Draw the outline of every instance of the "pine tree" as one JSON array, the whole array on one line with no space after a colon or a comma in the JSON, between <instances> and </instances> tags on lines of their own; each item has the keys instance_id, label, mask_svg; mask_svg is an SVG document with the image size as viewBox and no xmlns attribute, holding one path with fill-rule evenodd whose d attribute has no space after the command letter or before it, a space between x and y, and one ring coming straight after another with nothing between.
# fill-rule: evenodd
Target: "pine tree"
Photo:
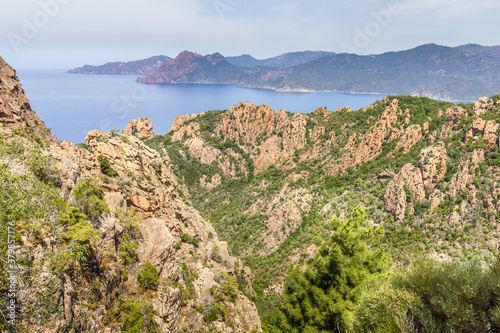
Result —
<instances>
[{"instance_id":1,"label":"pine tree","mask_svg":"<svg viewBox=\"0 0 500 333\"><path fill-rule=\"evenodd\" d=\"M381 230L374 230L367 226L368 217L360 207L354 209L347 220L335 219L331 222L335 225L334 231L328 243L321 246L316 255L313 263L303 271L299 268L292 269L286 281L284 294L286 301L283 311L290 326L297 332L338 332L349 330L352 326L352 312L359 299L363 285L372 278L387 271L390 265L389 259L382 248L370 249L369 244L373 244L374 238L381 234Z\"/></svg>"}]
</instances>

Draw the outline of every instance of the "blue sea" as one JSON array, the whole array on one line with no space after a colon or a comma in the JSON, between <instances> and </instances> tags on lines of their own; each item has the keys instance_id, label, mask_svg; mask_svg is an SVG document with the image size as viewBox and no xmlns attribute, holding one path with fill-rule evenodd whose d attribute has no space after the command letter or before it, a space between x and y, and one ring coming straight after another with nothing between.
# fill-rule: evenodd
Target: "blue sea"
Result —
<instances>
[{"instance_id":1,"label":"blue sea","mask_svg":"<svg viewBox=\"0 0 500 333\"><path fill-rule=\"evenodd\" d=\"M164 134L168 132L177 116L213 110L225 110L242 101L247 101L258 105L262 104L271 105L276 112L282 109L291 112L309 113L324 105L330 110L349 105L355 110L364 107L386 95L370 95L346 94L329 92L299 93L277 92L269 90L240 88L233 85L179 84L146 85L136 83L137 75L90 75L65 73L65 70L51 69L22 69L17 71L19 77L33 108L46 124L59 139L78 143L83 142L88 131L97 129L108 132L113 128L122 130L131 119L142 117L152 118L155 134Z\"/></svg>"}]
</instances>

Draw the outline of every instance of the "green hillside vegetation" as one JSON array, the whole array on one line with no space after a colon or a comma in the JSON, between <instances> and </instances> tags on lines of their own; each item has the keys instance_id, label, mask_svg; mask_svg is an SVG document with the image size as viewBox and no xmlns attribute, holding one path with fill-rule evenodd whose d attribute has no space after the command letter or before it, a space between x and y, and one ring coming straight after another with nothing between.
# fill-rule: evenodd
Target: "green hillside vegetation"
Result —
<instances>
[{"instance_id":1,"label":"green hillside vegetation","mask_svg":"<svg viewBox=\"0 0 500 333\"><path fill-rule=\"evenodd\" d=\"M306 276L310 276L316 259L336 232L335 221L350 214L359 206L367 213L369 230L380 228L385 231L378 237L365 240L369 249L384 248L395 263L407 267L419 257L443 255L447 258L466 262L464 268L476 261L493 263L498 246L497 212L480 203L489 199L494 206L498 200L490 193L500 179L498 141L498 132L494 146L481 138L465 141L466 134L475 119L472 104L454 104L423 98L404 96L394 96L363 110L331 113L327 118L317 113L308 114L306 144L303 148L295 150L289 159L260 173L254 172L255 154L249 153L255 149L259 151L265 141L274 135L281 137L283 133L262 131L251 144L243 139L226 138L215 129L231 111L211 111L185 122L183 126L195 123L199 124L199 129L177 141L173 139L174 131L148 140L147 144L161 152L165 149L169 162L180 183L186 186L185 198L213 224L221 238L227 241L233 255L239 256L255 275L251 283L257 295L253 298L265 323L267 318L280 317L286 325L302 323L304 332L316 332L305 327L311 325L306 317L296 321L282 317L290 307L286 294L291 278L301 281L299 270L304 270ZM431 189L425 188L425 199L416 201L409 188L405 185L407 208L404 220L398 222L387 210L384 199L389 181L409 162L418 168L420 151L438 142L443 142L447 153L446 174L434 187L445 195L436 208L431 210ZM328 168L334 162L342 164L347 150L346 146L354 133L360 138L371 130L375 122L395 98L399 101L399 110L410 110L410 117L401 112L394 127L404 130L413 125L429 126L422 138L407 152L394 150L402 137L390 141L391 132L384 139L380 154L372 159L350 167L340 173L329 175ZM300 209L302 222L295 230L283 225L284 241L274 251L263 252L267 213L261 209L254 212L250 209L253 205L274 202L291 200ZM209 164L202 163L190 150L187 141L194 137L202 138L207 145L218 150L222 157L226 156L239 171L235 176L225 174L217 160ZM484 161L468 172L473 179L468 188L452 197L448 192L453 178L458 175L462 162L470 158L472 153L484 151ZM439 135L452 120L444 111L457 106L464 108L467 114L457 123L452 125L452 135ZM448 316L432 318L433 324L439 330L460 325L450 322ZM449 224L450 215L459 211L463 201L469 209L457 224ZM479 117L487 121L500 119L498 104ZM327 157L308 158L313 147L328 147L329 151ZM264 292L269 286L284 283L286 288L283 296ZM415 299L415 306L429 306L424 295L401 295ZM315 141L311 140L310 132L317 127L325 127L325 132ZM366 331L383 331L382 326L371 326L366 323L352 323L348 325L364 325ZM205 183L220 177L220 183L212 188L201 185L201 179L206 176ZM310 194L309 209L303 210L298 200ZM400 293L399 283L381 286L392 293ZM328 323L314 326L320 331L331 331ZM488 308L478 309L482 316L490 316ZM396 317L383 324L395 328ZM335 136L337 141L329 147L327 142ZM288 197L296 189L301 196ZM471 205L472 194L479 204ZM362 297L367 302L375 302L373 298ZM500 96L492 96L493 103L499 100ZM489 273L482 266L480 275ZM344 323L348 319L339 319L338 323ZM305 176L293 179L296 174ZM290 271L288 267L292 263L294 268ZM309 253L312 245L315 253Z\"/></svg>"}]
</instances>

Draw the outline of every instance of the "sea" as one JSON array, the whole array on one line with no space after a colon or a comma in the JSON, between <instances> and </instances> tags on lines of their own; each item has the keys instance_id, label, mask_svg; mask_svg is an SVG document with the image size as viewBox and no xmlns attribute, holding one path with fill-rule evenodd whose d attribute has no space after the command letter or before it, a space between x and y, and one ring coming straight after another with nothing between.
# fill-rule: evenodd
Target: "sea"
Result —
<instances>
[{"instance_id":1,"label":"sea","mask_svg":"<svg viewBox=\"0 0 500 333\"><path fill-rule=\"evenodd\" d=\"M354 111L385 97L387 95L369 94L349 94L330 92L297 93L293 92L278 92L270 90L241 88L234 85L206 84L140 84L136 82L137 75L100 75L66 73L64 69L19 69L17 73L34 110L59 139L77 143L83 142L88 132L95 129L107 132L114 128L122 131L129 121L135 118L147 117L152 119L155 134L168 134L176 116L204 112L210 110L227 110L233 105L246 101L259 105L263 104L272 106L276 112L282 109L295 113L309 113L321 106L333 111L338 107L350 106Z\"/></svg>"}]
</instances>

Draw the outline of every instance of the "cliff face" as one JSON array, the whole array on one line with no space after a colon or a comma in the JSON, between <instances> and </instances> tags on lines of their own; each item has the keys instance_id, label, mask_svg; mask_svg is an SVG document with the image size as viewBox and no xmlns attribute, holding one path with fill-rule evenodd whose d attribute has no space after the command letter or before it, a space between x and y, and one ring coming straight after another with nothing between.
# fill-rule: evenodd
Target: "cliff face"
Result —
<instances>
[{"instance_id":1,"label":"cliff face","mask_svg":"<svg viewBox=\"0 0 500 333\"><path fill-rule=\"evenodd\" d=\"M17 327L33 332L82 331L108 332L131 331L166 332L205 332L211 329L223 332L261 332L260 321L255 306L239 289L252 293L252 289L241 261L229 255L226 242L220 241L214 228L193 208L179 197L176 178L160 155L137 138L127 134L113 135L98 131L90 131L84 144L77 146L66 141L59 143L49 132L44 135L52 143L48 149L21 137L30 138L31 131L41 136L43 123L31 110L13 70L3 63L0 69L2 88L0 92L2 123L9 140L1 142L0 173L2 184L0 195L4 198L3 178L12 180L10 186L28 186L35 204L46 206L47 213L37 216L38 208L25 212L28 223L15 220L21 231L17 250L18 270L23 279L17 280L19 293L16 299L18 318ZM126 126L133 133L143 137L153 134L151 121L136 121ZM24 154L17 149L7 148L11 145L30 145ZM18 134L11 131L26 124L29 129ZM61 198L42 199L46 192ZM2 294L7 287L2 279ZM9 207L2 207L2 211L9 211Z\"/></svg>"},{"instance_id":2,"label":"cliff face","mask_svg":"<svg viewBox=\"0 0 500 333\"><path fill-rule=\"evenodd\" d=\"M58 140L50 131L32 109L14 69L11 67L0 57L0 122L1 124L0 131L10 133L18 129L26 128L33 133L33 138L37 138L42 139L50 143L56 144Z\"/></svg>"}]
</instances>

